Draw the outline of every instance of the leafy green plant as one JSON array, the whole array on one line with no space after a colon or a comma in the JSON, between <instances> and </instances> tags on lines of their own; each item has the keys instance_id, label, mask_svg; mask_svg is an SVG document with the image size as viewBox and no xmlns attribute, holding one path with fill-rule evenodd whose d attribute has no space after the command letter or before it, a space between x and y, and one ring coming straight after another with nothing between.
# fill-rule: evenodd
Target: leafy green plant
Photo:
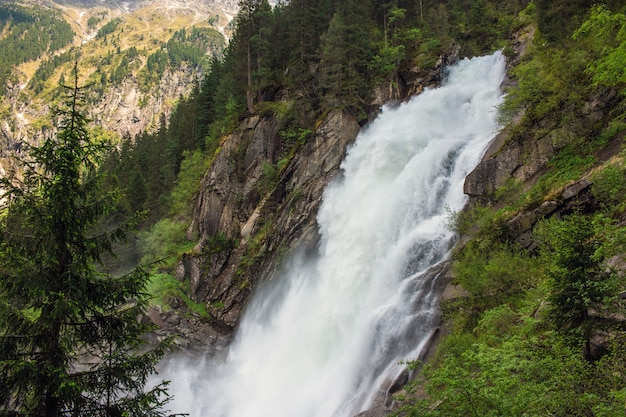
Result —
<instances>
[{"instance_id":1,"label":"leafy green plant","mask_svg":"<svg viewBox=\"0 0 626 417\"><path fill-rule=\"evenodd\" d=\"M604 310L606 297L616 292L614 285L615 277L603 265L604 260L599 249L602 245L602 235L598 234L597 226L605 224L599 219L577 214L573 214L563 219L553 218L540 222L535 231L535 237L540 244L544 261L548 266L547 272L551 292L549 298L550 305L549 316L558 329L575 335L585 342L585 358L591 359L590 339L594 330L598 325L597 318Z\"/></svg>"},{"instance_id":2,"label":"leafy green plant","mask_svg":"<svg viewBox=\"0 0 626 417\"><path fill-rule=\"evenodd\" d=\"M584 40L589 47L594 59L590 60L587 69L587 73L591 74L593 82L596 86L613 87L622 87L622 93L626 93L626 73L624 69L626 65L626 15L622 13L613 13L604 5L597 5L592 8L590 17L580 27L574 34L574 39Z\"/></svg>"},{"instance_id":3,"label":"leafy green plant","mask_svg":"<svg viewBox=\"0 0 626 417\"><path fill-rule=\"evenodd\" d=\"M186 236L187 223L166 218L156 223L148 232L144 232L140 234L141 244L144 254L142 263L147 264L157 262L165 269L174 267L181 254L189 251L194 248L195 243L188 240Z\"/></svg>"},{"instance_id":4,"label":"leafy green plant","mask_svg":"<svg viewBox=\"0 0 626 417\"><path fill-rule=\"evenodd\" d=\"M177 176L176 183L171 191L169 199L171 208L170 211L175 214L185 214L189 212L190 208L190 204L195 194L199 189L201 180L209 165L210 159L205 156L199 149L195 151L183 151L183 159L181 163L180 170Z\"/></svg>"},{"instance_id":5,"label":"leafy green plant","mask_svg":"<svg viewBox=\"0 0 626 417\"><path fill-rule=\"evenodd\" d=\"M257 189L261 195L265 195L275 189L278 183L279 177L279 173L276 165L269 163L271 162L264 161L262 164L262 173L260 178L257 184Z\"/></svg>"},{"instance_id":6,"label":"leafy green plant","mask_svg":"<svg viewBox=\"0 0 626 417\"><path fill-rule=\"evenodd\" d=\"M541 271L538 261L527 255L523 250L505 244L493 244L486 253L481 246L470 243L457 258L454 263L455 279L475 300L476 305L483 309L489 306L499 305L521 294L526 290L536 285Z\"/></svg>"},{"instance_id":7,"label":"leafy green plant","mask_svg":"<svg viewBox=\"0 0 626 417\"><path fill-rule=\"evenodd\" d=\"M152 274L146 290L151 297L150 303L159 306L168 310L175 300L179 300L183 302L188 312L194 313L200 317L205 318L210 317L205 304L193 301L188 295L188 284L178 280L170 274L162 273L160 274Z\"/></svg>"},{"instance_id":8,"label":"leafy green plant","mask_svg":"<svg viewBox=\"0 0 626 417\"><path fill-rule=\"evenodd\" d=\"M626 178L626 167L623 161L614 164L610 164L605 167L591 176L592 186L592 193L598 202L607 213L617 213L626 209L626 184L623 179Z\"/></svg>"},{"instance_id":9,"label":"leafy green plant","mask_svg":"<svg viewBox=\"0 0 626 417\"><path fill-rule=\"evenodd\" d=\"M184 284L171 275L163 273L152 274L146 290L151 297L150 303L154 305L165 306L170 306L172 297L178 298L183 294Z\"/></svg>"}]
</instances>

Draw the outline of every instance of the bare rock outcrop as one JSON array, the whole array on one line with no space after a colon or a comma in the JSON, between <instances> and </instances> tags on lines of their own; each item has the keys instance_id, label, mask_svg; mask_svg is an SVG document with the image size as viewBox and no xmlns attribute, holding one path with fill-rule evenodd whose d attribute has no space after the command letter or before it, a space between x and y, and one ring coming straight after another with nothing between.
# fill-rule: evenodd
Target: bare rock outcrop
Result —
<instances>
[{"instance_id":1,"label":"bare rock outcrop","mask_svg":"<svg viewBox=\"0 0 626 417\"><path fill-rule=\"evenodd\" d=\"M281 172L275 172L276 178L268 178L268 170L278 169L277 164L286 150L279 132L277 119L271 117L249 116L234 133L225 138L210 169L204 177L194 210L194 219L189 231L191 235L196 234L200 237L194 252L183 259L179 268L180 279L190 279L192 299L206 303L217 325L229 329L236 325L252 288L259 279L270 279L277 266L279 254L288 251L314 227L316 210L321 202L324 187L338 172L348 144L353 141L360 129L356 120L342 111L337 110L330 112Z\"/></svg>"}]
</instances>

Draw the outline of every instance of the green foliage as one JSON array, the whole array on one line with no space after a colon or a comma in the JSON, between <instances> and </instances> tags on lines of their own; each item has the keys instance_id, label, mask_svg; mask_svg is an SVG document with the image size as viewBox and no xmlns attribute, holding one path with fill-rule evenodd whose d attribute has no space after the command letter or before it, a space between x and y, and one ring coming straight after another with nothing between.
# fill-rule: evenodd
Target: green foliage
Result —
<instances>
[{"instance_id":1,"label":"green foliage","mask_svg":"<svg viewBox=\"0 0 626 417\"><path fill-rule=\"evenodd\" d=\"M243 84L240 90L245 96L246 109L252 113L254 103L260 101L265 89L271 81L272 75L271 65L273 52L271 46L272 40L271 36L273 30L271 23L273 16L271 6L267 0L239 0L239 12L235 20L235 32L231 42L229 50L233 55L233 69L236 75L241 81L245 81L245 90Z\"/></svg>"},{"instance_id":2,"label":"green foliage","mask_svg":"<svg viewBox=\"0 0 626 417\"><path fill-rule=\"evenodd\" d=\"M626 56L626 16L622 13L613 13L601 4L593 8L590 16L574 34L575 39L585 40L592 52L594 58L589 61L587 72L592 75L595 86L618 87L622 89L622 93L626 93Z\"/></svg>"},{"instance_id":3,"label":"green foliage","mask_svg":"<svg viewBox=\"0 0 626 417\"><path fill-rule=\"evenodd\" d=\"M625 250L624 226L604 217L574 214L562 219L554 218L540 222L535 235L540 244L540 257L504 244L500 234L474 228L474 239L455 256L454 271L456 279L469 294L460 298L444 302L442 306L451 334L444 338L433 360L426 366L417 380L408 387L406 394L396 398L403 403L396 416L506 416L551 415L556 416L621 415L624 410L623 397L626 386L623 343L626 331L611 319L615 305L617 276L608 272L605 260ZM595 352L592 360L589 338L598 331L608 332L612 341L604 353ZM481 208L464 219L476 219L485 228L492 217Z\"/></svg>"},{"instance_id":4,"label":"green foliage","mask_svg":"<svg viewBox=\"0 0 626 417\"><path fill-rule=\"evenodd\" d=\"M261 102L256 107L257 112L263 116L270 117L274 116L280 120L284 119L288 115L290 108L290 104L283 102Z\"/></svg>"},{"instance_id":5,"label":"green foliage","mask_svg":"<svg viewBox=\"0 0 626 417\"><path fill-rule=\"evenodd\" d=\"M117 28L121 22L121 18L114 18L101 27L98 31L96 35L96 38L101 39L114 32Z\"/></svg>"},{"instance_id":6,"label":"green foliage","mask_svg":"<svg viewBox=\"0 0 626 417\"><path fill-rule=\"evenodd\" d=\"M171 275L162 273L152 274L146 289L151 296L150 302L154 305L163 306L167 306L171 304L171 298L180 296L184 287L184 284Z\"/></svg>"},{"instance_id":7,"label":"green foliage","mask_svg":"<svg viewBox=\"0 0 626 417\"><path fill-rule=\"evenodd\" d=\"M538 261L530 257L520 249L499 244L493 244L485 254L483 245L471 242L467 248L460 254L454 265L456 281L476 299L474 302L484 308L495 305L499 305L518 296L528 289L537 285L541 270Z\"/></svg>"},{"instance_id":8,"label":"green foliage","mask_svg":"<svg viewBox=\"0 0 626 417\"><path fill-rule=\"evenodd\" d=\"M584 393L589 387L589 365L582 361L578 353L562 343L556 334L548 334L541 339L520 335L512 336L495 345L482 338L458 355L446 355L438 368L425 370L425 376L428 398L403 408L396 415L413 417L422 416L537 416L541 415L564 416L587 416L595 404L595 399ZM493 310L491 316L505 314L497 320L510 318L510 311L497 311Z\"/></svg>"},{"instance_id":9,"label":"green foliage","mask_svg":"<svg viewBox=\"0 0 626 417\"><path fill-rule=\"evenodd\" d=\"M328 29L321 37L321 66L320 83L330 107L336 107L331 103L337 99L356 114L360 116L359 111L363 103L371 92L372 80L368 75L368 68L372 59L371 53L372 49L370 34L367 29L371 24L367 19L366 3L356 2L344 7L339 7L331 19Z\"/></svg>"},{"instance_id":10,"label":"green foliage","mask_svg":"<svg viewBox=\"0 0 626 417\"><path fill-rule=\"evenodd\" d=\"M592 189L592 193L602 208L610 214L615 214L626 211L626 184L623 179L626 178L626 167L623 161L618 163L608 165L601 170L595 173L591 178L593 184Z\"/></svg>"},{"instance_id":11,"label":"green foliage","mask_svg":"<svg viewBox=\"0 0 626 417\"><path fill-rule=\"evenodd\" d=\"M533 55L513 70L512 75L518 80L518 84L509 91L509 96L503 108L506 113L513 115L521 109L524 109L524 121L519 125L519 129L534 127L541 120L545 118L571 117L573 112L581 108L582 98L589 92L589 85L585 85L583 74L588 61L583 53L578 49L565 48L561 49L550 48L545 45L539 45L534 48ZM589 130L590 125L577 132L579 134ZM572 125L576 121L572 116ZM568 62L567 66L562 64Z\"/></svg>"},{"instance_id":12,"label":"green foliage","mask_svg":"<svg viewBox=\"0 0 626 417\"><path fill-rule=\"evenodd\" d=\"M106 16L108 15L108 11L105 10L98 13L94 15L89 17L87 21L87 25L89 29L94 29L99 23L103 21Z\"/></svg>"},{"instance_id":13,"label":"green foliage","mask_svg":"<svg viewBox=\"0 0 626 417\"><path fill-rule=\"evenodd\" d=\"M604 236L599 234L598 227L604 229L605 223L601 217L595 219L588 216L573 214L561 220L554 218L540 222L535 229L535 235L541 247L541 252L545 261L549 266L547 272L551 294L548 299L550 303L549 318L559 329L574 333L586 342L585 358L591 358L589 343L592 333L597 324L594 316L601 315L604 311L606 298L617 293L614 274L607 272L603 262L605 258L599 254Z\"/></svg>"},{"instance_id":14,"label":"green foliage","mask_svg":"<svg viewBox=\"0 0 626 417\"><path fill-rule=\"evenodd\" d=\"M537 15L538 27L545 39L550 42L557 42L567 40L582 21L584 16L588 9L594 2L590 0L537 0L535 3L537 10Z\"/></svg>"},{"instance_id":15,"label":"green foliage","mask_svg":"<svg viewBox=\"0 0 626 417\"><path fill-rule=\"evenodd\" d=\"M273 225L273 219L268 219L248 240L245 252L238 264L236 274L238 276L244 276L245 273L248 272L262 259L266 252L267 248L266 240L272 231ZM250 281L246 280L240 283L240 289L248 288L250 285Z\"/></svg>"},{"instance_id":16,"label":"green foliage","mask_svg":"<svg viewBox=\"0 0 626 417\"><path fill-rule=\"evenodd\" d=\"M70 48L70 50L54 56L48 59L44 59L38 67L30 81L30 86L36 95L40 93L44 90L46 83L62 64L69 62L73 59L74 55L73 51Z\"/></svg>"},{"instance_id":17,"label":"green foliage","mask_svg":"<svg viewBox=\"0 0 626 417\"><path fill-rule=\"evenodd\" d=\"M2 179L3 203L0 213L0 380L0 414L15 416L106 416L117 415L160 416L165 414L160 409L169 399L163 383L145 392L144 385L164 351L164 344L140 354L143 343L139 337L152 328L136 319L147 307L146 286L150 276L142 269L136 269L124 276L114 277L102 272L104 256L112 253L113 244L124 240L134 223L129 221L109 228L106 218L117 196L116 192L103 193L101 178L96 169L104 154L106 144L92 141L86 128L87 121L82 111L84 92L78 87L76 74L75 84L68 94L65 105L54 114L60 121L58 134L32 149L24 165L23 180L8 178ZM75 366L81 362L79 355L97 359L85 369Z\"/></svg>"},{"instance_id":18,"label":"green foliage","mask_svg":"<svg viewBox=\"0 0 626 417\"><path fill-rule=\"evenodd\" d=\"M278 49L276 59L279 70L288 69L284 82L287 88L302 92L307 97L315 97L317 88L315 74L311 72L312 66L318 65L319 59L320 35L326 31L332 14L332 8L327 0L291 0L288 5L276 10L276 27L278 31L275 35L282 40L277 43Z\"/></svg>"},{"instance_id":19,"label":"green foliage","mask_svg":"<svg viewBox=\"0 0 626 417\"><path fill-rule=\"evenodd\" d=\"M213 28L200 28L193 26L189 29L181 29L173 33L171 38L158 49L147 56L146 64L137 72L137 67L129 66L138 55L146 53L142 51L138 51L135 47L131 47L125 51L118 50L117 54L122 56L117 60L112 54L105 56L99 64L99 68L103 69L112 65L117 65L110 69L109 82L120 82L123 78L131 73L135 74L138 78L141 91L147 93L160 81L167 69L172 67L177 68L185 65L197 68L210 68L210 53L217 54L224 48L224 41L222 35ZM122 20L113 19L100 29L99 34L103 32L107 34L115 32Z\"/></svg>"},{"instance_id":20,"label":"green foliage","mask_svg":"<svg viewBox=\"0 0 626 417\"><path fill-rule=\"evenodd\" d=\"M169 62L168 54L162 50L158 50L148 56L146 65L140 72L138 76L140 80L140 87L143 92L147 92L150 90L151 86L158 82L164 74Z\"/></svg>"},{"instance_id":21,"label":"green foliage","mask_svg":"<svg viewBox=\"0 0 626 417\"><path fill-rule=\"evenodd\" d=\"M186 237L185 231L188 226L186 222L172 220L166 218L156 223L148 232L142 232L140 236L142 241L141 246L144 252L144 256L143 263L148 263L161 262L163 268L172 268L176 263L182 254L193 249L194 243L189 241Z\"/></svg>"},{"instance_id":22,"label":"green foliage","mask_svg":"<svg viewBox=\"0 0 626 417\"><path fill-rule=\"evenodd\" d=\"M0 26L3 30L0 39L0 97L4 94L8 81L14 67L28 61L34 60L40 57L45 53L52 53L66 46L73 40L74 34L69 24L63 20L59 12L38 6L22 6L11 3L0 4Z\"/></svg>"},{"instance_id":23,"label":"green foliage","mask_svg":"<svg viewBox=\"0 0 626 417\"><path fill-rule=\"evenodd\" d=\"M278 183L279 173L276 165L266 161L262 162L262 174L257 184L257 188L259 192L263 196L273 191Z\"/></svg>"},{"instance_id":24,"label":"green foliage","mask_svg":"<svg viewBox=\"0 0 626 417\"><path fill-rule=\"evenodd\" d=\"M236 243L234 240L230 239L222 232L218 232L214 237L208 239L207 243L205 247L206 253L210 254L214 254L222 252L226 250L234 249L236 247Z\"/></svg>"},{"instance_id":25,"label":"green foliage","mask_svg":"<svg viewBox=\"0 0 626 417\"><path fill-rule=\"evenodd\" d=\"M181 166L176 181L176 183L170 194L170 205L172 213L178 214L187 212L190 208L190 204L194 196L199 189L201 180L205 173L208 167L208 163L209 159L200 151L184 151Z\"/></svg>"},{"instance_id":26,"label":"green foliage","mask_svg":"<svg viewBox=\"0 0 626 417\"><path fill-rule=\"evenodd\" d=\"M209 58L207 55L207 51L215 50L213 51L221 50L223 39L214 29L192 27L190 34L184 28L174 33L172 37L166 44L164 49L167 53L169 60L171 66L180 66L183 62L196 67L209 65Z\"/></svg>"},{"instance_id":27,"label":"green foliage","mask_svg":"<svg viewBox=\"0 0 626 417\"><path fill-rule=\"evenodd\" d=\"M152 274L146 290L151 295L150 304L166 308L168 308L178 300L182 301L185 305L187 311L204 318L208 318L209 314L204 304L195 302L187 296L188 289L185 283L168 274L161 273L159 274Z\"/></svg>"}]
</instances>

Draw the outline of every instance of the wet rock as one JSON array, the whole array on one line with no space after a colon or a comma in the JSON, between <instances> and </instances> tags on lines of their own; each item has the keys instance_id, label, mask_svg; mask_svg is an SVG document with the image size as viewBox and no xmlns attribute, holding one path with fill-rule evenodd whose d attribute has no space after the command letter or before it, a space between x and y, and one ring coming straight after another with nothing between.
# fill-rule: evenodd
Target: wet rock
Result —
<instances>
[{"instance_id":1,"label":"wet rock","mask_svg":"<svg viewBox=\"0 0 626 417\"><path fill-rule=\"evenodd\" d=\"M377 405L370 409L360 413L355 416L356 417L381 417L388 416L390 413L391 411L392 410L383 405Z\"/></svg>"}]
</instances>

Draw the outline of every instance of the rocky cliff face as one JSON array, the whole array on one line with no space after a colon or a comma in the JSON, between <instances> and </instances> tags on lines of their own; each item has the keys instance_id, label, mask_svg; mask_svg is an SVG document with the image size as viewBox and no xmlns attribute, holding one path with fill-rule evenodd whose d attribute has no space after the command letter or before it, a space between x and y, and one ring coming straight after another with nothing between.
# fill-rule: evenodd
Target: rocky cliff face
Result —
<instances>
[{"instance_id":1,"label":"rocky cliff face","mask_svg":"<svg viewBox=\"0 0 626 417\"><path fill-rule=\"evenodd\" d=\"M301 148L268 189L267 167L277 163L284 148L283 141L278 131L277 120L271 117L253 116L246 119L237 130L226 138L209 171L205 176L195 205L194 220L189 232L200 236L194 253L182 259L178 277L190 279L193 299L207 304L218 325L232 329L238 321L248 296L258 280L271 278L282 255L304 239L315 242L315 214L320 203L324 186L337 174L347 146L357 135L359 126L354 118L340 111L332 111L321 123L319 127Z\"/></svg>"},{"instance_id":2,"label":"rocky cliff face","mask_svg":"<svg viewBox=\"0 0 626 417\"><path fill-rule=\"evenodd\" d=\"M499 204L498 191L512 184L522 190L529 190L547 170L549 161L563 148L563 141L558 139L562 130L541 126L545 134L534 137L530 131L513 141L509 131L505 130L497 136L479 164L467 177L464 186L464 192L470 196L470 204ZM590 191L591 182L589 178L583 177L551 192L548 200L532 205L514 216L507 224L507 231L512 238L516 239L526 247L533 246L530 237L533 226L540 219L561 212L569 212L576 206L581 207L594 205ZM610 118L612 96L597 97L585 104L580 122L584 124L606 123ZM624 138L617 136L609 144L594 155L597 165L603 164L619 152Z\"/></svg>"},{"instance_id":3,"label":"rocky cliff face","mask_svg":"<svg viewBox=\"0 0 626 417\"><path fill-rule=\"evenodd\" d=\"M173 108L174 99L189 94L195 82L200 75L198 71L188 66L182 66L177 69L168 69L165 73L157 86L147 93L141 93L138 81L135 77L129 77L121 84L109 88L90 112L90 118L98 125L122 135L128 134L133 137L142 132L151 131L159 127L159 121L161 114L168 120Z\"/></svg>"},{"instance_id":4,"label":"rocky cliff face","mask_svg":"<svg viewBox=\"0 0 626 417\"><path fill-rule=\"evenodd\" d=\"M270 280L276 272L282 258L296 248L314 248L317 242L316 227L316 214L321 202L324 188L336 175L340 175L340 166L348 145L357 137L360 127L355 118L340 110L334 110L318 123L315 130L284 167L286 147L280 134L277 119L255 114L243 120L238 129L225 138L202 182L195 204L193 222L188 231L189 239L197 236L198 242L193 252L182 259L176 277L190 282L191 296L196 302L205 302L217 326L229 331L237 325L252 289L262 280ZM457 60L458 48L451 53L441 57L436 67L428 70L414 70L404 76L399 87L396 80L377 90L373 104L374 108L390 101L406 99L439 82L445 66ZM278 170L272 180L267 173L274 169Z\"/></svg>"}]
</instances>

